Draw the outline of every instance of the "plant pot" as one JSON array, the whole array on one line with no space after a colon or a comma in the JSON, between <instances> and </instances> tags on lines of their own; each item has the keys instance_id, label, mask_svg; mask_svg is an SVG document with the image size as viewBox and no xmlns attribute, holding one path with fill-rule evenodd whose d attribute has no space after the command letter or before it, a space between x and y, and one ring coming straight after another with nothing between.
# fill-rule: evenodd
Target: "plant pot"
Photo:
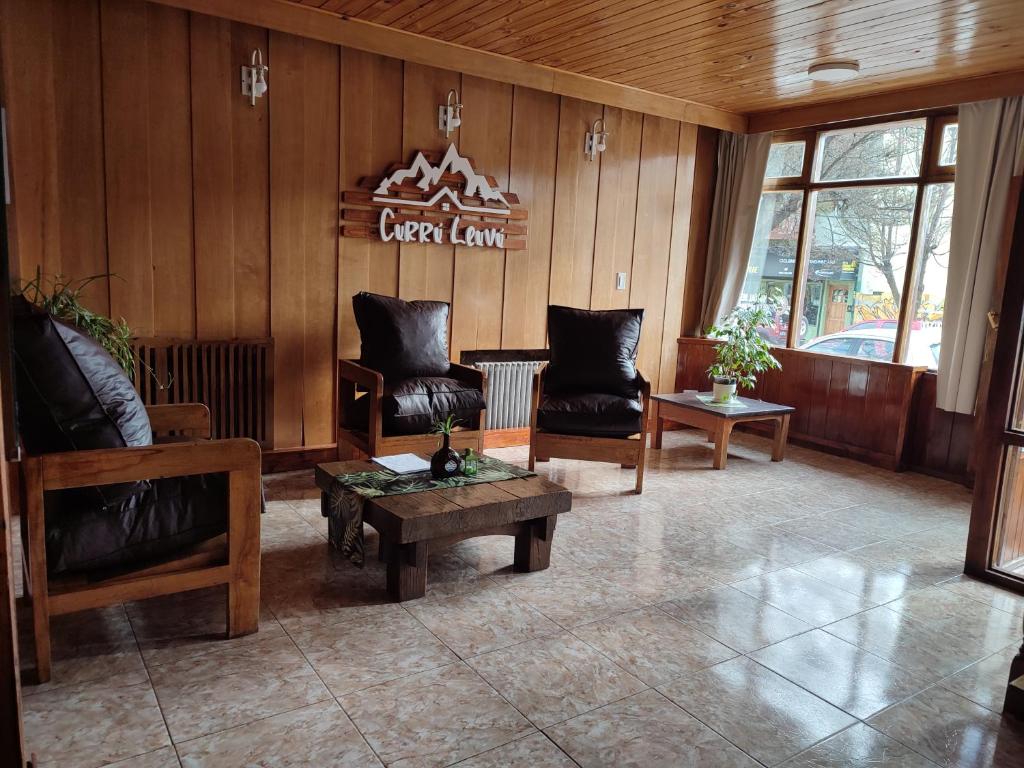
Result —
<instances>
[{"instance_id":1,"label":"plant pot","mask_svg":"<svg viewBox=\"0 0 1024 768\"><path fill-rule=\"evenodd\" d=\"M736 380L724 377L714 377L713 382L713 401L717 403L727 403L735 400L736 388Z\"/></svg>"},{"instance_id":2,"label":"plant pot","mask_svg":"<svg viewBox=\"0 0 1024 768\"><path fill-rule=\"evenodd\" d=\"M431 472L434 479L446 479L460 474L463 466L463 459L450 445L450 435L443 433L443 446L431 457Z\"/></svg>"}]
</instances>

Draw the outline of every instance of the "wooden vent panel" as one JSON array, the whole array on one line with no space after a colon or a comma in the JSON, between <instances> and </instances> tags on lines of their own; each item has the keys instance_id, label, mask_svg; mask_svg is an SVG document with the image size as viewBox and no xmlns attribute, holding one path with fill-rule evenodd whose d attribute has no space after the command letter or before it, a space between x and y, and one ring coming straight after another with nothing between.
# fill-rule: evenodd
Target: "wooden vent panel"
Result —
<instances>
[{"instance_id":1,"label":"wooden vent panel","mask_svg":"<svg viewBox=\"0 0 1024 768\"><path fill-rule=\"evenodd\" d=\"M197 402L207 405L211 413L213 438L247 437L256 440L265 449L273 448L273 339L219 341L158 338L137 338L131 341L135 358L135 386L146 405Z\"/></svg>"}]
</instances>

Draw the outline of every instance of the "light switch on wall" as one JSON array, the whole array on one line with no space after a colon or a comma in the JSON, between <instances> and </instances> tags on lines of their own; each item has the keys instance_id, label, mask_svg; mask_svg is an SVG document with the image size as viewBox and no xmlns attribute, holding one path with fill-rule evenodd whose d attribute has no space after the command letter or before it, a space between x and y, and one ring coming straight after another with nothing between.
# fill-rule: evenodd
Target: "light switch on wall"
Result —
<instances>
[{"instance_id":1,"label":"light switch on wall","mask_svg":"<svg viewBox=\"0 0 1024 768\"><path fill-rule=\"evenodd\" d=\"M616 290L626 290L626 284L627 274L624 272L617 272L616 275Z\"/></svg>"}]
</instances>

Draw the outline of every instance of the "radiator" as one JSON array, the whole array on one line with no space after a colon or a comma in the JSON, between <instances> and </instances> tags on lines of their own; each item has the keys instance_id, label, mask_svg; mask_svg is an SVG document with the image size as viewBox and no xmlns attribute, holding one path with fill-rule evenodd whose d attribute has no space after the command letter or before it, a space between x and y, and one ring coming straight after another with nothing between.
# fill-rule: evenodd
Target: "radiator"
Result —
<instances>
[{"instance_id":1,"label":"radiator","mask_svg":"<svg viewBox=\"0 0 1024 768\"><path fill-rule=\"evenodd\" d=\"M531 401L533 376L541 361L491 362L481 361L474 363L476 367L486 372L488 379L486 429L508 429L529 427L531 416Z\"/></svg>"},{"instance_id":2,"label":"radiator","mask_svg":"<svg viewBox=\"0 0 1024 768\"><path fill-rule=\"evenodd\" d=\"M273 448L273 339L239 340L191 340L160 338L136 338L131 341L135 360L135 387L146 405L201 402L210 409L213 438L249 437L266 449Z\"/></svg>"}]
</instances>

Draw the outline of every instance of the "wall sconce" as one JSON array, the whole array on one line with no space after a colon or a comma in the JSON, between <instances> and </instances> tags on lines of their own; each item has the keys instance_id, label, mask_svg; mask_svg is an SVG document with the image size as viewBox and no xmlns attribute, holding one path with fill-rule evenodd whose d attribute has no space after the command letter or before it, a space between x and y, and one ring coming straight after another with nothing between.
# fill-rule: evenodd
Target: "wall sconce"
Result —
<instances>
[{"instance_id":1,"label":"wall sconce","mask_svg":"<svg viewBox=\"0 0 1024 768\"><path fill-rule=\"evenodd\" d=\"M438 122L438 129L444 133L446 138L461 125L461 110L463 105L460 102L460 97L457 90L453 89L447 93L446 105L439 105Z\"/></svg>"},{"instance_id":2,"label":"wall sconce","mask_svg":"<svg viewBox=\"0 0 1024 768\"><path fill-rule=\"evenodd\" d=\"M270 67L263 64L261 49L254 49L251 58L251 65L242 65L241 70L241 88L243 95L248 96L250 100L250 105L255 107L257 98L262 98L268 89L268 85L266 81L266 74Z\"/></svg>"},{"instance_id":3,"label":"wall sconce","mask_svg":"<svg viewBox=\"0 0 1024 768\"><path fill-rule=\"evenodd\" d=\"M605 152L607 139L610 134L604 129L605 124L603 119L599 118L593 122L592 130L586 133L585 146L585 154L588 160L592 161L596 159L597 154Z\"/></svg>"}]
</instances>

